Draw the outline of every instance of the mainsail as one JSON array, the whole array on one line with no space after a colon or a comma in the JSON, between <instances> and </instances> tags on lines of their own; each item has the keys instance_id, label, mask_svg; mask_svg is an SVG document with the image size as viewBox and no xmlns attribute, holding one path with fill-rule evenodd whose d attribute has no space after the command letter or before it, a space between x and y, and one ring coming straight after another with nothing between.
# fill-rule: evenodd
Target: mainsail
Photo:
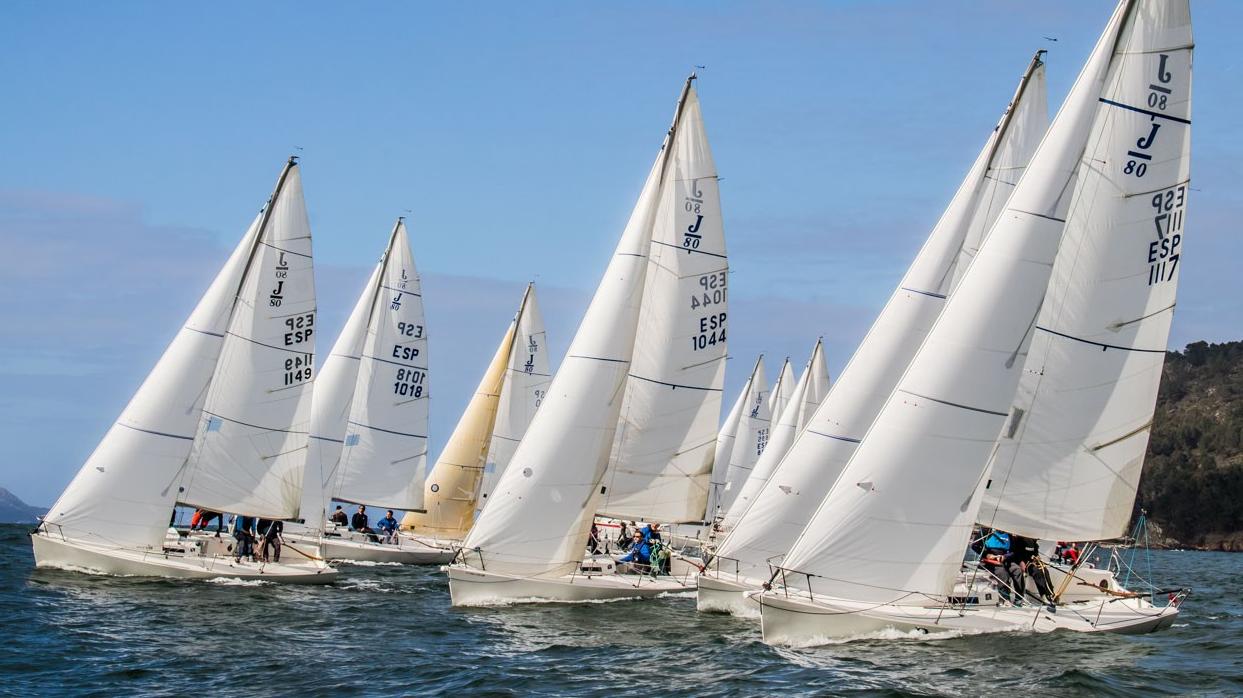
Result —
<instances>
[{"instance_id":1,"label":"mainsail","mask_svg":"<svg viewBox=\"0 0 1243 698\"><path fill-rule=\"evenodd\" d=\"M722 527L727 530L733 528L759 492L768 481L773 471L806 426L830 390L830 379L823 351L823 340L818 338L812 353L784 411L777 418L770 431L767 444L746 479L723 520Z\"/></svg>"},{"instance_id":2,"label":"mainsail","mask_svg":"<svg viewBox=\"0 0 1243 698\"><path fill-rule=\"evenodd\" d=\"M293 518L298 512L309 422L316 312L311 239L298 168L291 157L281 175L272 198L261 219L256 245L252 247L223 338L221 350L198 423L194 444L181 478L177 501L211 510L274 518Z\"/></svg>"},{"instance_id":3,"label":"mainsail","mask_svg":"<svg viewBox=\"0 0 1243 698\"><path fill-rule=\"evenodd\" d=\"M132 548L159 548L177 497L176 478L190 453L207 388L214 373L230 315L248 261L259 234L262 213L253 222L182 327L111 428L43 520L64 537Z\"/></svg>"},{"instance_id":4,"label":"mainsail","mask_svg":"<svg viewBox=\"0 0 1243 698\"><path fill-rule=\"evenodd\" d=\"M1008 416L1067 216L1080 217L1096 203L1075 184L1077 172L1097 167L1108 154L1093 124L1121 97L1112 78L1122 67L1138 68L1150 47L1128 20L1132 3L1124 1L1117 10L993 229L908 368L839 478L783 561L784 569L809 575L789 574L786 580L803 587L813 575L815 593L868 602L937 603L949 592L957 575L978 509L989 457ZM1133 80L1141 79L1139 70L1123 72Z\"/></svg>"},{"instance_id":5,"label":"mainsail","mask_svg":"<svg viewBox=\"0 0 1243 698\"><path fill-rule=\"evenodd\" d=\"M1030 62L1013 97L936 226L812 420L717 550L718 556L734 561L720 568L762 581L770 576L768 562L787 552L850 458L935 321L953 289L956 269L962 269L975 252L963 253L973 230L989 230L1002 209L991 202L1008 198L1048 125L1045 71L1040 52Z\"/></svg>"},{"instance_id":6,"label":"mainsail","mask_svg":"<svg viewBox=\"0 0 1243 698\"><path fill-rule=\"evenodd\" d=\"M1127 43L1119 44L1120 59L1111 74L1092 134L1093 156L1102 166L1085 168L1079 183L1080 206L1067 222L1010 421L996 451L980 517L983 523L1028 536L1054 540L1098 540L1122 536L1130 521L1152 421L1176 297L1189 184L1192 39L1188 2L1141 3L1135 12Z\"/></svg>"},{"instance_id":7,"label":"mainsail","mask_svg":"<svg viewBox=\"0 0 1243 698\"><path fill-rule=\"evenodd\" d=\"M490 571L528 575L560 575L576 570L583 555L596 497L614 441L635 342L655 216L665 181L666 163L682 130L684 106L696 99L689 79L678 103L674 123L647 178L638 201L601 282L564 359L548 389L548 394L464 543L467 564L480 564Z\"/></svg>"},{"instance_id":8,"label":"mainsail","mask_svg":"<svg viewBox=\"0 0 1243 698\"><path fill-rule=\"evenodd\" d=\"M333 485L333 496L340 500L408 510L422 509L426 466L429 387L428 372L428 339L420 283L404 222L400 217L395 225L381 265L378 284L368 310L367 332L362 344L343 446Z\"/></svg>"},{"instance_id":9,"label":"mainsail","mask_svg":"<svg viewBox=\"0 0 1243 698\"><path fill-rule=\"evenodd\" d=\"M685 102L655 216L633 358L623 398L619 425L599 504L600 513L614 517L667 522L699 522L704 520L722 396L726 353L727 293L728 271L716 172L697 99L692 95Z\"/></svg>"},{"instance_id":10,"label":"mainsail","mask_svg":"<svg viewBox=\"0 0 1243 698\"><path fill-rule=\"evenodd\" d=\"M764 373L763 358L762 354L757 360L749 377L730 411L717 436L706 518L714 519L727 509L735 494L758 457L763 445L759 440L759 417L763 411L763 428L767 429L770 420L767 411L767 385ZM734 457L737 452L741 459L735 464ZM738 438L740 432L743 437L740 446Z\"/></svg>"}]
</instances>

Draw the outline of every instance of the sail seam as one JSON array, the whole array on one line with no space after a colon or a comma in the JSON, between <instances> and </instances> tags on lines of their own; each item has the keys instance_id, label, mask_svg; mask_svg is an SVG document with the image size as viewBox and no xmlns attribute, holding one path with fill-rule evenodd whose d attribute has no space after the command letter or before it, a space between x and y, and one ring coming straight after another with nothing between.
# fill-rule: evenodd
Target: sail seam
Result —
<instances>
[{"instance_id":1,"label":"sail seam","mask_svg":"<svg viewBox=\"0 0 1243 698\"><path fill-rule=\"evenodd\" d=\"M671 387L675 389L680 388L684 388L709 392L723 392L723 389L719 388L703 387L665 382L644 377L633 373L628 373L629 377L652 383Z\"/></svg>"},{"instance_id":2,"label":"sail seam","mask_svg":"<svg viewBox=\"0 0 1243 698\"><path fill-rule=\"evenodd\" d=\"M271 243L261 240L260 243L261 244L279 252L290 254L309 259L313 258L310 254L306 254L278 247Z\"/></svg>"},{"instance_id":3,"label":"sail seam","mask_svg":"<svg viewBox=\"0 0 1243 698\"><path fill-rule=\"evenodd\" d=\"M403 432L381 428L353 421L349 421L348 424L376 431L397 435L415 438L427 438L427 435L422 435Z\"/></svg>"},{"instance_id":4,"label":"sail seam","mask_svg":"<svg viewBox=\"0 0 1243 698\"><path fill-rule=\"evenodd\" d=\"M578 358L608 362L619 363L631 363L627 360L581 355L569 355L569 358Z\"/></svg>"},{"instance_id":5,"label":"sail seam","mask_svg":"<svg viewBox=\"0 0 1243 698\"><path fill-rule=\"evenodd\" d=\"M290 353L305 354L312 354L314 353L303 350L299 350L267 344L245 336L232 332L228 332L229 335L260 346Z\"/></svg>"},{"instance_id":6,"label":"sail seam","mask_svg":"<svg viewBox=\"0 0 1243 698\"><path fill-rule=\"evenodd\" d=\"M899 390L912 396L945 405L976 412L1004 417L1008 416L1008 412L1001 412L984 408L976 407L953 402L939 399L928 396L915 393L911 391L899 388Z\"/></svg>"},{"instance_id":7,"label":"sail seam","mask_svg":"<svg viewBox=\"0 0 1243 698\"><path fill-rule=\"evenodd\" d=\"M727 259L727 256L723 254L718 254L695 249L685 248L665 242L654 240L652 240L651 244L667 247L677 250L697 254L701 254L722 259Z\"/></svg>"},{"instance_id":8,"label":"sail seam","mask_svg":"<svg viewBox=\"0 0 1243 698\"><path fill-rule=\"evenodd\" d=\"M222 333L218 333L201 330L187 326L185 326L184 329L194 332L214 337L223 338L225 335Z\"/></svg>"},{"instance_id":9,"label":"sail seam","mask_svg":"<svg viewBox=\"0 0 1243 698\"><path fill-rule=\"evenodd\" d=\"M191 436L186 436L144 429L117 422L118 425L139 432L153 435L193 441L195 437Z\"/></svg>"},{"instance_id":10,"label":"sail seam","mask_svg":"<svg viewBox=\"0 0 1243 698\"><path fill-rule=\"evenodd\" d=\"M830 434L811 429L805 429L805 431L831 439L852 443L861 443L861 439Z\"/></svg>"},{"instance_id":11,"label":"sail seam","mask_svg":"<svg viewBox=\"0 0 1243 698\"><path fill-rule=\"evenodd\" d=\"M1191 120L1145 109L1129 105L1102 97L1098 101L1106 104L1149 116L1153 118L1161 118L1188 125L1191 125Z\"/></svg>"},{"instance_id":12,"label":"sail seam","mask_svg":"<svg viewBox=\"0 0 1243 698\"><path fill-rule=\"evenodd\" d=\"M381 288L392 291L408 294L412 296L418 297L422 298L421 293L417 293L406 289L396 288L381 284Z\"/></svg>"},{"instance_id":13,"label":"sail seam","mask_svg":"<svg viewBox=\"0 0 1243 698\"><path fill-rule=\"evenodd\" d=\"M1037 325L1037 329L1060 337L1091 345L1100 347L1104 350L1111 349L1147 353L1157 353L1164 354L1166 349L1147 349L1121 346L1103 343L1077 337L1067 334L1059 332Z\"/></svg>"},{"instance_id":14,"label":"sail seam","mask_svg":"<svg viewBox=\"0 0 1243 698\"><path fill-rule=\"evenodd\" d=\"M902 290L919 294L935 298L941 299L945 299L948 297L945 295L932 292L915 289L907 287L900 287Z\"/></svg>"},{"instance_id":15,"label":"sail seam","mask_svg":"<svg viewBox=\"0 0 1243 698\"><path fill-rule=\"evenodd\" d=\"M413 369L427 371L427 367L410 364L406 364L370 355L364 355L367 359Z\"/></svg>"}]
</instances>

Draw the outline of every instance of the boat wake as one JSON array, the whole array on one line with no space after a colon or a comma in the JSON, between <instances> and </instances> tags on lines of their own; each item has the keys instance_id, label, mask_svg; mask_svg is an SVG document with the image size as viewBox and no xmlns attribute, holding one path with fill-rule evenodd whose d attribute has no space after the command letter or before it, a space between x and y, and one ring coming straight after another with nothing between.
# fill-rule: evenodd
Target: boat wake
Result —
<instances>
[{"instance_id":1,"label":"boat wake","mask_svg":"<svg viewBox=\"0 0 1243 698\"><path fill-rule=\"evenodd\" d=\"M507 607L519 605L534 604L580 605L606 604L624 601L641 600L640 595L603 599L565 600L540 598L536 597L525 597L509 599L484 600L468 603L457 604L462 607Z\"/></svg>"},{"instance_id":2,"label":"boat wake","mask_svg":"<svg viewBox=\"0 0 1243 698\"><path fill-rule=\"evenodd\" d=\"M236 577L213 577L205 580L206 582L224 586L233 586L252 587L267 586L275 583L266 580L256 579L243 579Z\"/></svg>"},{"instance_id":3,"label":"boat wake","mask_svg":"<svg viewBox=\"0 0 1243 698\"><path fill-rule=\"evenodd\" d=\"M396 567L404 566L404 563L396 562L360 560L343 559L334 559L333 562L343 565L366 567L393 566Z\"/></svg>"}]
</instances>

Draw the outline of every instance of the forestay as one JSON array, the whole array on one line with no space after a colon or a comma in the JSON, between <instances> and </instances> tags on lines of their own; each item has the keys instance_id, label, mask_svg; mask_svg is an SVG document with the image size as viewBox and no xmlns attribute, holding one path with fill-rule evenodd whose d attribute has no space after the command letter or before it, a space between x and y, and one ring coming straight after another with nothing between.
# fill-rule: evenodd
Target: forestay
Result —
<instances>
[{"instance_id":1,"label":"forestay","mask_svg":"<svg viewBox=\"0 0 1243 698\"><path fill-rule=\"evenodd\" d=\"M685 102L654 224L633 359L624 395L618 428L599 506L603 515L650 521L677 522L703 522L722 398L726 350L728 270L716 174L698 102L692 91Z\"/></svg>"},{"instance_id":2,"label":"forestay","mask_svg":"<svg viewBox=\"0 0 1243 698\"><path fill-rule=\"evenodd\" d=\"M965 264L961 252L972 229L989 230L1002 208L984 203L1008 197L1012 189L1007 182L1020 177L1048 124L1045 67L1038 53L1028 66L1013 97L936 226L815 415L716 552L731 561L719 569L762 582L770 575L769 561L777 559L789 549L842 470L926 336L952 290L953 270Z\"/></svg>"},{"instance_id":3,"label":"forestay","mask_svg":"<svg viewBox=\"0 0 1243 698\"><path fill-rule=\"evenodd\" d=\"M813 590L824 595L868 602L940 603L953 586L978 509L980 490L991 452L1013 400L1034 325L1046 288L1067 212L1080 217L1094 202L1073 194L1075 173L1087 148L1089 159L1101 156L1097 142L1087 143L1100 101L1128 3L1122 4L1117 11L979 253L849 463L781 564L790 583L804 587L809 579L793 572L815 575Z\"/></svg>"},{"instance_id":4,"label":"forestay","mask_svg":"<svg viewBox=\"0 0 1243 698\"><path fill-rule=\"evenodd\" d=\"M757 417L762 409L764 429L768 428L769 418L767 412L767 385L764 373L763 358L762 354L757 360L752 371L721 428L715 445L713 467L706 518L714 519L726 511L741 483L749 472L762 448L762 443L758 443ZM738 436L745 417L746 428L740 431L743 435L742 446L738 446ZM733 459L736 452L742 457L736 465Z\"/></svg>"},{"instance_id":5,"label":"forestay","mask_svg":"<svg viewBox=\"0 0 1243 698\"><path fill-rule=\"evenodd\" d=\"M674 125L651 169L624 232L567 353L549 387L548 393L495 489L464 542L465 562L494 572L554 576L575 571L582 558L594 509L593 500L607 464L616 430L635 339L650 245L653 219L660 196L666 154L670 152L680 119L675 115ZM688 80L677 112L692 89Z\"/></svg>"},{"instance_id":6,"label":"forestay","mask_svg":"<svg viewBox=\"0 0 1243 698\"><path fill-rule=\"evenodd\" d=\"M1093 127L1091 156L1103 165L1085 170L1080 180L1079 207L1068 221L1010 421L996 452L980 521L1035 538L1081 541L1121 537L1130 521L1149 435L1176 296L1189 185L1192 37L1188 2L1140 3L1110 76L1101 111Z\"/></svg>"},{"instance_id":7,"label":"forestay","mask_svg":"<svg viewBox=\"0 0 1243 698\"><path fill-rule=\"evenodd\" d=\"M176 478L190 453L208 385L214 372L234 301L258 234L262 214L255 219L180 330L118 418L43 520L51 531L69 538L122 547L160 548L177 496Z\"/></svg>"},{"instance_id":8,"label":"forestay","mask_svg":"<svg viewBox=\"0 0 1243 698\"><path fill-rule=\"evenodd\" d=\"M380 289L370 312L367 336L364 342L338 473L334 496L340 500L414 511L423 508L423 487L426 470L429 389L428 368L428 341L420 283L403 219L397 220L381 274Z\"/></svg>"},{"instance_id":9,"label":"forestay","mask_svg":"<svg viewBox=\"0 0 1243 698\"><path fill-rule=\"evenodd\" d=\"M482 479L475 502L475 518L483 508L547 394L548 388L552 380L545 327L536 297L534 284L530 283L517 318L516 335L510 351L494 425L489 444Z\"/></svg>"},{"instance_id":10,"label":"forestay","mask_svg":"<svg viewBox=\"0 0 1243 698\"><path fill-rule=\"evenodd\" d=\"M194 445L181 481L179 502L212 510L272 518L291 518L298 514L309 424L316 312L311 239L298 167L291 159L282 173L273 197L261 220L257 243L252 249L228 324L216 369L209 386Z\"/></svg>"},{"instance_id":11,"label":"forestay","mask_svg":"<svg viewBox=\"0 0 1243 698\"><path fill-rule=\"evenodd\" d=\"M778 417L769 435L768 442L743 484L722 523L722 527L727 530L734 527L768 480L773 471L810 420L830 390L830 379L823 351L822 339L818 339L806 367L794 389L785 410Z\"/></svg>"}]
</instances>

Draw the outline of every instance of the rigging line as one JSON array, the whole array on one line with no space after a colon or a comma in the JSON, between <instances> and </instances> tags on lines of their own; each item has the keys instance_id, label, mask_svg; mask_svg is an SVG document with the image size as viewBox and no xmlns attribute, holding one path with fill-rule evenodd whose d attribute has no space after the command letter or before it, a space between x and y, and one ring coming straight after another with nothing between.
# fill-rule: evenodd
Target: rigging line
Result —
<instances>
[{"instance_id":1,"label":"rigging line","mask_svg":"<svg viewBox=\"0 0 1243 698\"><path fill-rule=\"evenodd\" d=\"M337 443L344 443L344 439L339 439L311 434L307 437L311 439L327 441Z\"/></svg>"},{"instance_id":2,"label":"rigging line","mask_svg":"<svg viewBox=\"0 0 1243 698\"><path fill-rule=\"evenodd\" d=\"M1129 321L1116 323L1109 326L1108 329L1117 330L1127 326L1144 320L1173 309L1177 303L1171 303L1170 305Z\"/></svg>"},{"instance_id":3,"label":"rigging line","mask_svg":"<svg viewBox=\"0 0 1243 698\"><path fill-rule=\"evenodd\" d=\"M1118 443L1149 429L1154 421L1150 420L1141 426L1123 435L1111 440L1089 448L1089 452L1095 452Z\"/></svg>"},{"instance_id":4,"label":"rigging line","mask_svg":"<svg viewBox=\"0 0 1243 698\"><path fill-rule=\"evenodd\" d=\"M631 360L618 359L581 355L568 355L568 358L576 358L599 361L617 363L622 363L629 364Z\"/></svg>"},{"instance_id":5,"label":"rigging line","mask_svg":"<svg viewBox=\"0 0 1243 698\"><path fill-rule=\"evenodd\" d=\"M1077 337L1067 334L1059 332L1037 325L1037 329L1045 332L1051 334L1078 342L1100 347L1104 350L1113 349L1135 352L1146 353L1157 353L1162 354L1166 353L1166 349L1148 349L1128 347L1103 343Z\"/></svg>"},{"instance_id":6,"label":"rigging line","mask_svg":"<svg viewBox=\"0 0 1243 698\"><path fill-rule=\"evenodd\" d=\"M1099 102L1152 117L1165 119L1190 126L1191 120L1187 119L1136 107L1102 97L1100 97Z\"/></svg>"},{"instance_id":7,"label":"rigging line","mask_svg":"<svg viewBox=\"0 0 1243 698\"><path fill-rule=\"evenodd\" d=\"M668 247L677 250L695 254L700 254L722 259L727 259L727 255L708 252L702 250L687 248L656 240L652 240L650 244Z\"/></svg>"},{"instance_id":8,"label":"rigging line","mask_svg":"<svg viewBox=\"0 0 1243 698\"><path fill-rule=\"evenodd\" d=\"M939 399L924 395L918 394L913 392L899 387L897 390L912 396L941 404L966 410L1003 417L1008 417L1008 412L1000 412Z\"/></svg>"},{"instance_id":9,"label":"rigging line","mask_svg":"<svg viewBox=\"0 0 1243 698\"><path fill-rule=\"evenodd\" d=\"M1019 209L1007 209L1007 210L1022 214L1028 215L1061 223L1066 223L1065 219L1057 217Z\"/></svg>"}]
</instances>

